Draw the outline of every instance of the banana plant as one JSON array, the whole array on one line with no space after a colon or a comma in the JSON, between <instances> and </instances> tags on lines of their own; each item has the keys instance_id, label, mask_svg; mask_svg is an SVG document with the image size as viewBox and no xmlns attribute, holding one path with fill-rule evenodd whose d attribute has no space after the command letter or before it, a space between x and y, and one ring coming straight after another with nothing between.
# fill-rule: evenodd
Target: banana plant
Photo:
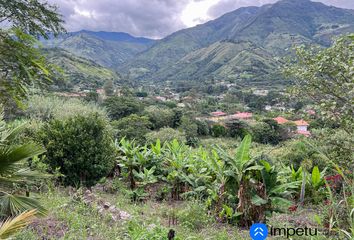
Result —
<instances>
[{"instance_id":1,"label":"banana plant","mask_svg":"<svg viewBox=\"0 0 354 240\"><path fill-rule=\"evenodd\" d=\"M124 138L122 138L120 142L115 141L115 145L120 154L118 158L118 165L127 171L131 190L134 190L136 186L136 181L134 175L134 170L138 170L139 167L141 162L139 162L140 158L136 156L141 156L139 152L140 152L140 147L136 145L137 144L133 141L129 141Z\"/></svg>"},{"instance_id":2,"label":"banana plant","mask_svg":"<svg viewBox=\"0 0 354 240\"><path fill-rule=\"evenodd\" d=\"M190 148L184 144L180 144L176 139L169 143L166 144L166 160L167 166L166 164L167 174L166 179L171 185L171 189L172 199L176 200L180 200L180 193L183 192L182 185L183 187L185 177L188 173L187 169L192 157L190 153Z\"/></svg>"},{"instance_id":3,"label":"banana plant","mask_svg":"<svg viewBox=\"0 0 354 240\"><path fill-rule=\"evenodd\" d=\"M209 203L211 206L211 201L215 201L215 210L218 215L223 209L224 202L226 197L227 193L226 185L229 179L229 176L226 167L225 162L221 160L221 159L218 153L215 149L213 149L210 156L204 156L204 160L207 164L209 170L213 179L213 181L211 185L212 188L207 189L210 196Z\"/></svg>"}]
</instances>

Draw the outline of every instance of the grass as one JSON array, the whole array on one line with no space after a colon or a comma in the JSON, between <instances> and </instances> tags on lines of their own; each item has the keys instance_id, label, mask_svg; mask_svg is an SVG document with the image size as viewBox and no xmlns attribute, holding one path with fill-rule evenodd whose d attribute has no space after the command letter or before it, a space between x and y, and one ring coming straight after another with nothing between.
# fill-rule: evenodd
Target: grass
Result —
<instances>
[{"instance_id":1,"label":"grass","mask_svg":"<svg viewBox=\"0 0 354 240\"><path fill-rule=\"evenodd\" d=\"M82 201L76 200L78 196L68 193L67 189L58 189L41 195L41 200L46 207L50 210L48 216L33 223L26 229L17 234L13 239L20 240L51 239L90 239L95 240L116 239L149 240L153 239L160 240L167 239L167 235L170 229L176 230L176 236L175 240L183 240L187 239L200 240L229 240L250 239L248 229L240 229L233 225L217 223L211 215L210 217L202 204L192 201L176 202L172 204L168 202L158 202L150 200L144 203L133 203L121 192L114 194L110 194L105 192L93 190L97 197L116 206L120 210L126 211L131 215L131 219L126 221L120 220L114 222L109 215L101 215L95 208L85 205ZM293 214L275 214L267 224L279 227L298 227L302 224L311 224L314 213L305 209ZM176 225L169 226L169 217L176 216L178 220ZM291 239L329 239L320 235L319 236L310 238L301 237ZM284 237L271 237L267 239L284 239ZM299 224L303 219L308 220Z\"/></svg>"}]
</instances>

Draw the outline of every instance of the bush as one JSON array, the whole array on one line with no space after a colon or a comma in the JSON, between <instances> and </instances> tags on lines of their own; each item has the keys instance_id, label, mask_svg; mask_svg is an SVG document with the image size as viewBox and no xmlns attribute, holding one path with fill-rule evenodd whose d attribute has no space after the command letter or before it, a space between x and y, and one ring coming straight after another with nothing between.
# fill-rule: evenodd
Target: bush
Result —
<instances>
[{"instance_id":1,"label":"bush","mask_svg":"<svg viewBox=\"0 0 354 240\"><path fill-rule=\"evenodd\" d=\"M92 186L100 179L108 174L114 165L115 159L115 150L113 146L112 135L107 122L97 114L92 114L85 116L77 116L64 120L59 120L55 119L44 125L39 134L41 140L47 150L46 156L45 160L53 171L60 167L60 172L65 176L63 180L65 185L72 185L83 184L87 186Z\"/></svg>"},{"instance_id":2,"label":"bush","mask_svg":"<svg viewBox=\"0 0 354 240\"><path fill-rule=\"evenodd\" d=\"M182 143L186 142L186 137L184 133L180 131L170 128L162 128L158 131L154 131L146 134L146 140L150 143L155 143L157 139L160 139L161 143L170 142L172 142L172 140L177 139L179 143L180 141Z\"/></svg>"}]
</instances>

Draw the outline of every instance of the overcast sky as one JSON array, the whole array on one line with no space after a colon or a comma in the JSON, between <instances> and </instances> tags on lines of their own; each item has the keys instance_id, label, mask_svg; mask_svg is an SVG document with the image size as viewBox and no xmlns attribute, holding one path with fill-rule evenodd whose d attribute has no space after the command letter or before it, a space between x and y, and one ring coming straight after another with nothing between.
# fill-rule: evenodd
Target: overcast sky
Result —
<instances>
[{"instance_id":1,"label":"overcast sky","mask_svg":"<svg viewBox=\"0 0 354 240\"><path fill-rule=\"evenodd\" d=\"M66 22L66 27L68 31L76 31L84 29L95 31L105 31L126 32L136 36L141 36L153 38L160 38L165 36L182 28L191 27L196 25L218 17L237 8L247 6L259 6L268 3L273 3L278 0L48 0L48 2L56 4L59 8ZM326 4L344 8L349 8L354 9L354 0L312 0L322 2Z\"/></svg>"}]
</instances>

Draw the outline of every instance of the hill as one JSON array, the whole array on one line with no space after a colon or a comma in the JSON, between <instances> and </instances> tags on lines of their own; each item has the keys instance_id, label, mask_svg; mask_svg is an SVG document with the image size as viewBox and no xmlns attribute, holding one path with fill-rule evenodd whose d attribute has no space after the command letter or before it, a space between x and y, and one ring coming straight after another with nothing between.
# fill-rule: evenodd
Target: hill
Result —
<instances>
[{"instance_id":1,"label":"hill","mask_svg":"<svg viewBox=\"0 0 354 240\"><path fill-rule=\"evenodd\" d=\"M193 51L182 58L175 64L171 67L164 68L155 73L159 80L163 78L167 80L180 79L193 79L200 82L212 79L218 81L218 82L227 80L231 82L240 79L246 80L247 82L252 83L266 79L270 81L276 78L276 76L274 76L280 63L279 61L263 48L249 41L238 41L224 40L212 44L204 48Z\"/></svg>"},{"instance_id":2,"label":"hill","mask_svg":"<svg viewBox=\"0 0 354 240\"><path fill-rule=\"evenodd\" d=\"M62 35L57 38L52 38L49 40L41 40L46 48L62 48L78 56L92 60L103 66L111 68L116 68L127 61L133 58L137 54L149 48L154 42L154 40L143 38L136 38L128 34L124 33L100 32L95 32L83 30L84 31L74 32Z\"/></svg>"},{"instance_id":3,"label":"hill","mask_svg":"<svg viewBox=\"0 0 354 240\"><path fill-rule=\"evenodd\" d=\"M105 81L112 80L116 82L120 80L120 76L115 72L96 63L94 61L79 57L65 50L57 48L53 48L49 49L45 49L44 52L48 59L48 61L60 67L63 72L64 77L64 81L61 79L57 79L54 81L54 85L62 89L75 88L84 90L85 89L94 89L102 87Z\"/></svg>"}]
</instances>

